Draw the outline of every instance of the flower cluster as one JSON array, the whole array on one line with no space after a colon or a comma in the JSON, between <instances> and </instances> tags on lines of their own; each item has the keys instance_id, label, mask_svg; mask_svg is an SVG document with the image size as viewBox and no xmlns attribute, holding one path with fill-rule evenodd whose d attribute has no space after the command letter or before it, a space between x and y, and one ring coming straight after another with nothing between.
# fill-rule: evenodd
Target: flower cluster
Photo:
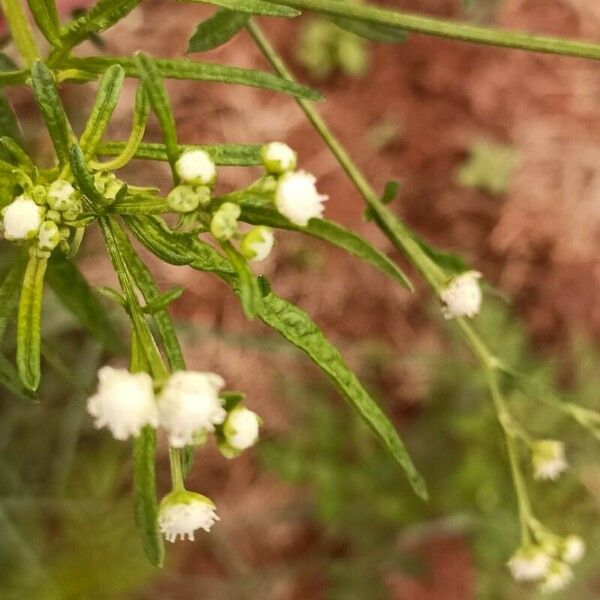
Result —
<instances>
[{"instance_id":1,"label":"flower cluster","mask_svg":"<svg viewBox=\"0 0 600 600\"><path fill-rule=\"evenodd\" d=\"M571 582L573 575L571 565L578 563L583 557L585 553L585 542L578 536L572 535L562 538L545 532L540 538L539 543L523 545L513 555L507 564L512 576L518 581L539 583L541 592L551 593L561 590Z\"/></svg>"},{"instance_id":2,"label":"flower cluster","mask_svg":"<svg viewBox=\"0 0 600 600\"><path fill-rule=\"evenodd\" d=\"M64 252L69 252L69 241L77 225L76 221L82 212L82 202L80 194L67 180L57 179L48 184L44 183L33 184L29 182L24 187L23 193L13 199L2 211L2 232L5 239L18 242L27 241L32 241L40 252L47 253L52 252L59 244Z\"/></svg>"},{"instance_id":3,"label":"flower cluster","mask_svg":"<svg viewBox=\"0 0 600 600\"><path fill-rule=\"evenodd\" d=\"M215 163L208 152L198 147L188 149L182 153L174 166L180 183L167 195L167 205L173 211L180 214L182 223L203 222L215 239L223 243L235 240L239 241L239 251L247 260L258 262L265 260L269 256L274 244L274 237L271 228L260 225L242 233L238 221L242 214L242 206L237 203L236 194L229 194L222 198L214 198L213 193L218 174ZM272 142L262 147L260 154L266 173L259 181L247 189L261 193L263 198L270 197L277 211L295 225L305 227L312 218L323 216L323 203L328 197L317 192L315 176L303 171L295 171L298 156L289 146L280 142Z\"/></svg>"},{"instance_id":4,"label":"flower cluster","mask_svg":"<svg viewBox=\"0 0 600 600\"><path fill-rule=\"evenodd\" d=\"M237 456L257 442L261 421L257 414L238 403L228 403L219 395L226 382L219 375L209 372L181 371L173 373L157 393L152 378L146 373L132 373L127 370L104 366L98 373L99 383L97 392L88 399L87 408L97 428L107 427L116 439L123 440L138 436L144 427L163 428L167 435L170 446L174 448L203 444L211 433L215 433L220 451L228 458ZM175 541L177 537L193 539L193 532L200 528L208 531L217 518L214 503L204 496L183 490L176 490L162 500L159 518L159 527L169 541Z\"/></svg>"}]
</instances>

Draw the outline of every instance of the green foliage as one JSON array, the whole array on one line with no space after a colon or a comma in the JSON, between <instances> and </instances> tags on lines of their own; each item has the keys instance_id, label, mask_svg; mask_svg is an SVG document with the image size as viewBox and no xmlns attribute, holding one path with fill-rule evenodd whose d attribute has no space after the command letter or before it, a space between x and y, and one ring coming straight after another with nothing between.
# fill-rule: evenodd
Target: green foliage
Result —
<instances>
[{"instance_id":1,"label":"green foliage","mask_svg":"<svg viewBox=\"0 0 600 600\"><path fill-rule=\"evenodd\" d=\"M189 53L206 51L217 47L227 42L245 27L250 17L249 13L238 12L225 9L219 9L215 15L209 19L199 24L189 41L187 51Z\"/></svg>"},{"instance_id":2,"label":"green foliage","mask_svg":"<svg viewBox=\"0 0 600 600\"><path fill-rule=\"evenodd\" d=\"M386 572L401 572L419 577L418 559L413 550L433 539L445 540L459 537L468 542L477 570L477 598L526 598L533 597L513 583L503 563L517 543L518 533L511 515L513 496L494 411L486 399L484 378L466 360L460 339L454 336L437 352L398 356L396 351L376 341L362 340L360 374L376 387L390 373L398 370L428 374L420 412L402 429L417 462L428 475L430 502L425 505L406 495L406 485L360 421L344 411L321 386L301 379L281 381L281 393L295 425L276 439L262 445L263 467L277 472L285 480L311 490L311 516L326 539L348 548L341 557L322 552L316 558L315 570L326 574L328 599L355 597L390 598L382 583ZM548 409L540 410L535 398L524 396L517 385L506 391L522 422L531 423L539 435L558 431L568 446L572 472L560 486L542 482L535 485L534 498L542 513L560 531L574 531L586 535L589 523L598 520L598 507L581 493L581 480L589 476L597 451L593 441L582 439L577 429ZM566 370L573 375L567 393L573 401L584 406L593 404L600 393L600 381L595 368L599 352L588 342L576 342L569 360L536 359L522 325L502 305L494 304L482 316L481 331L495 341L498 356L521 363L543 385L554 388ZM591 600L594 596L592 582L600 563L600 554L595 547L600 536L597 531L590 537L591 550L581 568L586 575L564 596Z\"/></svg>"},{"instance_id":3,"label":"green foliage","mask_svg":"<svg viewBox=\"0 0 600 600\"><path fill-rule=\"evenodd\" d=\"M457 172L457 179L460 184L466 187L479 189L492 195L499 196L506 192L518 160L518 154L513 146L497 144L486 141L480 141L473 144L470 150L468 158Z\"/></svg>"}]
</instances>

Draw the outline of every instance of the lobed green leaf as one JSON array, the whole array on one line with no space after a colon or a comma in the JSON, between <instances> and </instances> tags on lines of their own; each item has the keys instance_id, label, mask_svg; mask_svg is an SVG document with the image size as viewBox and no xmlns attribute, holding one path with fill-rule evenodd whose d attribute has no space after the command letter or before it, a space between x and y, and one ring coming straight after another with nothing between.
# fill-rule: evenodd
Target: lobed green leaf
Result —
<instances>
[{"instance_id":1,"label":"lobed green leaf","mask_svg":"<svg viewBox=\"0 0 600 600\"><path fill-rule=\"evenodd\" d=\"M119 65L112 65L105 72L100 82L93 107L83 133L80 138L79 144L84 154L86 160L93 156L97 145L106 129L118 102L125 76L123 68Z\"/></svg>"},{"instance_id":2,"label":"lobed green leaf","mask_svg":"<svg viewBox=\"0 0 600 600\"><path fill-rule=\"evenodd\" d=\"M188 42L187 53L200 52L213 49L227 42L245 27L251 14L220 8L213 16L199 24Z\"/></svg>"},{"instance_id":3,"label":"lobed green leaf","mask_svg":"<svg viewBox=\"0 0 600 600\"><path fill-rule=\"evenodd\" d=\"M142 541L145 554L151 563L156 566L161 567L164 561L164 543L158 527L159 506L157 502L155 469L156 451L156 431L148 426L143 428L133 445L133 505L135 522ZM149 372L149 367L145 354L139 343L139 338L133 332L131 342L130 371L135 372Z\"/></svg>"},{"instance_id":4,"label":"lobed green leaf","mask_svg":"<svg viewBox=\"0 0 600 600\"><path fill-rule=\"evenodd\" d=\"M294 345L305 352L311 359L327 376L378 437L381 442L403 468L416 494L423 499L427 499L427 493L423 479L416 469L405 447L392 424L383 412L347 366L338 351L334 348L321 331L304 311L272 293L263 298L262 309L259 316L263 322L273 328Z\"/></svg>"},{"instance_id":5,"label":"lobed green leaf","mask_svg":"<svg viewBox=\"0 0 600 600\"><path fill-rule=\"evenodd\" d=\"M148 120L150 110L150 106L143 85L141 84L137 88L133 119L132 128L128 141L119 144L122 144L117 153L115 158L105 163L100 163L96 161L90 161L90 167L97 169L112 170L121 168L127 164L131 159L135 157L143 138ZM102 147L102 143L96 146L97 154L103 153L98 150L98 146Z\"/></svg>"},{"instance_id":6,"label":"lobed green leaf","mask_svg":"<svg viewBox=\"0 0 600 600\"><path fill-rule=\"evenodd\" d=\"M134 57L134 62L139 76L152 108L159 122L163 135L167 155L171 168L174 181L179 181L175 165L179 156L176 125L171 103L159 69L155 61L141 52L137 52Z\"/></svg>"},{"instance_id":7,"label":"lobed green leaf","mask_svg":"<svg viewBox=\"0 0 600 600\"><path fill-rule=\"evenodd\" d=\"M260 153L261 145L253 144L224 144L220 145L178 145L178 152L182 153L187 149L200 148L208 152L218 166L258 166L262 164ZM130 157L145 160L168 161L165 145L157 143L140 143ZM97 154L108 156L120 155L124 153L128 142L112 141L99 143L97 150Z\"/></svg>"},{"instance_id":8,"label":"lobed green leaf","mask_svg":"<svg viewBox=\"0 0 600 600\"><path fill-rule=\"evenodd\" d=\"M94 6L85 14L72 22L68 25L62 35L62 44L71 48L85 39L91 34L100 32L107 29L119 21L135 8L142 0L98 0ZM33 0L35 3L39 0Z\"/></svg>"},{"instance_id":9,"label":"lobed green leaf","mask_svg":"<svg viewBox=\"0 0 600 600\"><path fill-rule=\"evenodd\" d=\"M29 258L24 277L20 296L17 327L17 366L20 379L26 388L32 391L37 390L41 377L40 362L41 348L41 314L44 280L48 259L31 254Z\"/></svg>"},{"instance_id":10,"label":"lobed green leaf","mask_svg":"<svg viewBox=\"0 0 600 600\"><path fill-rule=\"evenodd\" d=\"M54 0L27 0L30 11L38 27L44 36L53 47L60 47L62 43L60 32L60 24L56 4Z\"/></svg>"},{"instance_id":11,"label":"lobed green leaf","mask_svg":"<svg viewBox=\"0 0 600 600\"><path fill-rule=\"evenodd\" d=\"M7 326L18 304L22 286L28 262L28 255L25 250L21 250L16 256L8 273L0 286L0 345L4 337Z\"/></svg>"},{"instance_id":12,"label":"lobed green leaf","mask_svg":"<svg viewBox=\"0 0 600 600\"><path fill-rule=\"evenodd\" d=\"M317 100L321 98L320 94L306 86L288 81L275 75L261 71L202 62L196 62L185 59L152 59L162 77L169 79L193 80L237 84L266 89L286 93L296 97L313 100ZM65 59L65 65L93 73L103 73L111 64L118 64L122 65L128 77L138 77L138 72L133 60L127 57L106 57L74 58ZM2 82L0 73L0 84Z\"/></svg>"},{"instance_id":13,"label":"lobed green leaf","mask_svg":"<svg viewBox=\"0 0 600 600\"><path fill-rule=\"evenodd\" d=\"M71 142L71 134L66 115L52 73L42 61L36 59L31 70L33 93L49 133L61 166L67 165L69 161L69 149Z\"/></svg>"}]
</instances>

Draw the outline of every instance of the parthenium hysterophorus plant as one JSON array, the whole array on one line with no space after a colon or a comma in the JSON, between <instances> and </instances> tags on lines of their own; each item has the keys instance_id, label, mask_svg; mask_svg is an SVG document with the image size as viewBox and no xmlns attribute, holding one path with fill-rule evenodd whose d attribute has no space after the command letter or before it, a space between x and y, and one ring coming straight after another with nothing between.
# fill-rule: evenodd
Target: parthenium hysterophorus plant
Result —
<instances>
[{"instance_id":1,"label":"parthenium hysterophorus plant","mask_svg":"<svg viewBox=\"0 0 600 600\"><path fill-rule=\"evenodd\" d=\"M98 391L87 402L98 427L107 426L117 439L134 438L134 503L136 520L148 559L159 566L163 560L163 538L192 537L195 529L209 529L217 518L212 500L184 489L194 450L213 432L224 455L232 458L257 441L261 419L242 405L242 394L223 391L224 381L214 373L188 372L167 308L182 290L161 291L130 243L129 233L162 261L214 274L232 287L247 318L258 318L308 354L365 420L406 473L416 493L426 499L425 485L391 424L308 315L276 295L265 278L255 276L248 262L265 259L273 244L273 229L290 229L325 240L361 258L409 290L412 285L397 265L354 233L321 218L326 198L317 192L314 176L296 169L296 154L278 141L261 146L232 144L189 147L180 146L164 78L212 81L265 88L293 96L367 203L366 215L399 248L440 299L445 317L453 319L484 372L505 440L517 497L522 541L508 565L516 579L537 581L549 592L566 584L571 576L569 564L582 558L584 543L576 536L559 537L549 531L533 516L520 455L529 450L536 478L555 479L567 466L561 441L535 440L514 420L502 392L503 379L514 378L524 390L573 418L600 440L600 414L558 399L550 390L540 390L524 375L497 359L466 319L479 313L482 297L477 272L468 270L461 261L427 245L385 207L395 194L395 184L389 183L381 197L372 189L312 105L320 95L296 82L251 16L296 17L303 9L324 13L334 24L370 39L387 42L404 41L407 31L535 51L600 59L600 45L489 29L330 0L204 0L219 10L199 25L189 43L189 53L215 48L246 28L277 74L182 59L156 59L139 52L132 57L97 56L78 59L71 52L79 43L127 16L142 0L99 0L87 14L61 26L54 0L28 0L29 8L49 50L43 57L20 0L0 0L22 64L14 65L4 56L0 84L30 86L54 146L57 162L50 169L37 168L24 148L17 119L4 95L0 96L0 203L4 238L19 245L18 257L0 289L0 338L4 335L7 321L18 306L16 367L0 354L0 381L16 394L31 397L40 382L40 321L43 285L46 280L87 329L113 351L120 345L107 315L73 262L87 227L97 224L122 289L101 291L124 307L131 323L130 370L101 369ZM85 83L99 80L96 99L84 131L77 139L64 112L58 89L62 81ZM154 188L129 185L112 174L134 158L169 162L174 188L165 198ZM127 141L102 140L126 76L139 79L131 135ZM247 187L220 196L214 193L218 165L264 165L264 176ZM169 438L173 491L157 504L154 476L155 434L163 426ZM162 127L163 144L142 142L151 109ZM175 227L168 226L161 216L171 213L179 216ZM251 224L242 232L239 222Z\"/></svg>"}]
</instances>

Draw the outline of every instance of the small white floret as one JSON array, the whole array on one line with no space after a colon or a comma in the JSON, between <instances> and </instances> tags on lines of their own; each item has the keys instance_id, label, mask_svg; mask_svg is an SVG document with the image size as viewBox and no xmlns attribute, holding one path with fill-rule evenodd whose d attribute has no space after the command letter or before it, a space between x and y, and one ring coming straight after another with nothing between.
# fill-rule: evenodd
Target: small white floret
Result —
<instances>
[{"instance_id":1,"label":"small white floret","mask_svg":"<svg viewBox=\"0 0 600 600\"><path fill-rule=\"evenodd\" d=\"M563 589L573 580L573 572L569 566L559 561L553 561L544 580L541 585L540 588L543 593L553 593Z\"/></svg>"},{"instance_id":2,"label":"small white floret","mask_svg":"<svg viewBox=\"0 0 600 600\"><path fill-rule=\"evenodd\" d=\"M528 547L526 548L521 548L512 556L507 565L514 579L520 581L532 581L539 580L546 576L552 559L544 552L538 548L534 547Z\"/></svg>"},{"instance_id":3,"label":"small white floret","mask_svg":"<svg viewBox=\"0 0 600 600\"><path fill-rule=\"evenodd\" d=\"M272 142L261 147L261 156L264 166L270 173L277 174L281 174L292 171L296 168L297 160L297 156L296 152L286 144L281 142Z\"/></svg>"},{"instance_id":4,"label":"small white floret","mask_svg":"<svg viewBox=\"0 0 600 600\"><path fill-rule=\"evenodd\" d=\"M585 554L586 548L584 540L580 537L576 535L569 535L564 539L564 543L562 555L562 559L567 563L571 564L575 564L581 561Z\"/></svg>"},{"instance_id":5,"label":"small white floret","mask_svg":"<svg viewBox=\"0 0 600 600\"><path fill-rule=\"evenodd\" d=\"M158 406L161 426L167 431L170 445L176 448L180 448L193 443L196 435L214 431L214 426L223 422L227 414L223 406L223 402L219 396L219 392L224 385L224 380L218 375L211 373L188 371L181 371L173 374L166 383L159 397Z\"/></svg>"},{"instance_id":6,"label":"small white floret","mask_svg":"<svg viewBox=\"0 0 600 600\"><path fill-rule=\"evenodd\" d=\"M216 166L210 155L202 149L197 148L185 151L179 158L176 163L176 170L183 183L194 185L212 185L216 178Z\"/></svg>"},{"instance_id":7,"label":"small white floret","mask_svg":"<svg viewBox=\"0 0 600 600\"><path fill-rule=\"evenodd\" d=\"M5 207L2 212L3 218L4 237L8 240L24 240L33 238L37 233L42 222L42 210L32 199L25 195L21 195L14 199L12 203Z\"/></svg>"},{"instance_id":8,"label":"small white floret","mask_svg":"<svg viewBox=\"0 0 600 600\"><path fill-rule=\"evenodd\" d=\"M194 531L201 529L208 532L215 522L219 520L214 503L207 497L196 493L185 491L173 492L164 498L161 503L158 520L160 530L169 542L175 542L178 538L194 541Z\"/></svg>"},{"instance_id":9,"label":"small white floret","mask_svg":"<svg viewBox=\"0 0 600 600\"><path fill-rule=\"evenodd\" d=\"M468 271L454 277L440 294L443 305L442 311L446 319L461 317L473 317L480 312L482 301L482 292L478 281L481 277L481 273L474 271Z\"/></svg>"},{"instance_id":10,"label":"small white floret","mask_svg":"<svg viewBox=\"0 0 600 600\"><path fill-rule=\"evenodd\" d=\"M69 181L59 179L52 182L48 189L46 199L52 209L60 211L71 209L76 201L77 192Z\"/></svg>"},{"instance_id":11,"label":"small white floret","mask_svg":"<svg viewBox=\"0 0 600 600\"><path fill-rule=\"evenodd\" d=\"M224 425L224 433L228 444L237 451L242 451L254 445L258 439L261 420L256 413L244 407L236 407L230 413Z\"/></svg>"},{"instance_id":12,"label":"small white floret","mask_svg":"<svg viewBox=\"0 0 600 600\"><path fill-rule=\"evenodd\" d=\"M275 193L275 204L278 211L294 224L301 226L306 226L311 218L321 218L324 211L324 203L329 197L319 193L316 188L316 178L311 174L304 171L298 171L285 174L279 179Z\"/></svg>"},{"instance_id":13,"label":"small white floret","mask_svg":"<svg viewBox=\"0 0 600 600\"><path fill-rule=\"evenodd\" d=\"M565 448L564 443L556 440L540 440L531 443L532 461L534 472L534 478L542 480L554 480L558 478L560 474L568 468L568 463L565 456Z\"/></svg>"},{"instance_id":14,"label":"small white floret","mask_svg":"<svg viewBox=\"0 0 600 600\"><path fill-rule=\"evenodd\" d=\"M99 384L97 393L88 399L87 406L88 411L95 419L94 425L98 428L107 427L117 440L124 440L131 436L138 436L142 428L147 425L158 427L158 415L154 395L152 378L146 373L131 373L124 369L116 369L109 367L103 367L98 372Z\"/></svg>"}]
</instances>

